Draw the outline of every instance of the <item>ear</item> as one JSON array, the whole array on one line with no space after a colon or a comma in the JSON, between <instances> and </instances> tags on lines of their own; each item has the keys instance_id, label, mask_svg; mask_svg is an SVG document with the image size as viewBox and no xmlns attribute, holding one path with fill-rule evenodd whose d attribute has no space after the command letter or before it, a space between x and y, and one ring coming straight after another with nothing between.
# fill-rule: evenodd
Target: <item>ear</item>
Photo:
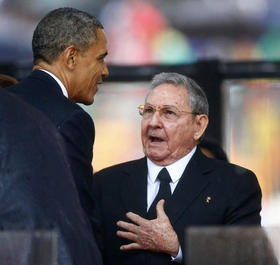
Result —
<instances>
[{"instance_id":1,"label":"ear","mask_svg":"<svg viewBox=\"0 0 280 265\"><path fill-rule=\"evenodd\" d=\"M79 52L75 46L73 45L71 45L64 50L62 54L64 65L70 70L74 70L76 66L79 54Z\"/></svg>"},{"instance_id":2,"label":"ear","mask_svg":"<svg viewBox=\"0 0 280 265\"><path fill-rule=\"evenodd\" d=\"M194 139L197 141L201 138L205 131L208 125L209 119L208 121L208 116L204 114L200 114L202 115L196 115L195 119L196 127L195 125Z\"/></svg>"}]
</instances>

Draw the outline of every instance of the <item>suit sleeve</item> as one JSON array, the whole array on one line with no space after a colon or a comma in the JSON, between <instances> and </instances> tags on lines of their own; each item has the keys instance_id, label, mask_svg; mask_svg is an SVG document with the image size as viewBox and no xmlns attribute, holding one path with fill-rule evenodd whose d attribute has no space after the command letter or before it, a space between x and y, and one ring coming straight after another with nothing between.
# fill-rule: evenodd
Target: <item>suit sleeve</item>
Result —
<instances>
[{"instance_id":1,"label":"suit sleeve","mask_svg":"<svg viewBox=\"0 0 280 265\"><path fill-rule=\"evenodd\" d=\"M66 154L72 171L82 205L86 212L90 217L92 208L92 199L90 195L89 190L92 184L93 171L92 166L93 147L95 131L94 133L94 124L92 118L82 109L77 111L60 125L58 128L62 136L63 136L66 150Z\"/></svg>"},{"instance_id":2,"label":"suit sleeve","mask_svg":"<svg viewBox=\"0 0 280 265\"><path fill-rule=\"evenodd\" d=\"M225 222L226 224L235 225L260 225L261 221L260 213L261 209L261 201L262 195L260 187L255 174L251 171L239 167L235 169L236 177L234 177L234 182L232 191L230 199L230 205L227 212Z\"/></svg>"}]
</instances>

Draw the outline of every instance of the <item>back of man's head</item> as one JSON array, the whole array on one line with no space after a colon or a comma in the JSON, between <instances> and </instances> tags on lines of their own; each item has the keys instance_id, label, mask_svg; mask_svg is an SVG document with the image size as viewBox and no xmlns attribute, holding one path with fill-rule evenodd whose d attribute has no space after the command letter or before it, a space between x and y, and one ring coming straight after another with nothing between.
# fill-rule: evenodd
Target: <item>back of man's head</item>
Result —
<instances>
[{"instance_id":1,"label":"back of man's head","mask_svg":"<svg viewBox=\"0 0 280 265\"><path fill-rule=\"evenodd\" d=\"M97 18L83 11L77 9L65 7L56 9L47 14L38 24L34 32L32 41L33 59L34 64L43 61L49 64L56 60L65 49L71 45L74 45L81 53L86 52L91 45L97 41L97 29L99 28L103 29L103 26Z\"/></svg>"}]
</instances>

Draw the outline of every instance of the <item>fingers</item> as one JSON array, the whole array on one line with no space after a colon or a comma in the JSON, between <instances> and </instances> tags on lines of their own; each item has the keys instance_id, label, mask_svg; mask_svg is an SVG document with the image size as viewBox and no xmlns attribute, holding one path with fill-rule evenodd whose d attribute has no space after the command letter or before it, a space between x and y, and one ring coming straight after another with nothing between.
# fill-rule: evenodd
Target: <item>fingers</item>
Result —
<instances>
[{"instance_id":1,"label":"fingers","mask_svg":"<svg viewBox=\"0 0 280 265\"><path fill-rule=\"evenodd\" d=\"M118 221L117 223L117 227L118 226L130 232L136 233L138 228L139 227L134 224L122 221Z\"/></svg>"},{"instance_id":2,"label":"fingers","mask_svg":"<svg viewBox=\"0 0 280 265\"><path fill-rule=\"evenodd\" d=\"M146 223L148 220L144 218L143 218L137 214L130 212L129 212L126 214L127 218L128 218L135 223L139 225Z\"/></svg>"},{"instance_id":3,"label":"fingers","mask_svg":"<svg viewBox=\"0 0 280 265\"><path fill-rule=\"evenodd\" d=\"M117 225L126 231L117 231L117 235L122 238L132 241L132 243L126 245L122 245L119 249L127 251L128 250L148 250L158 252L162 252L170 254L176 254L178 250L179 243L177 235L170 223L169 219L165 213L164 208L164 200L160 200L156 206L157 212L157 218L152 220L145 219L138 215L131 212L126 214L129 219L135 223L130 223L122 221L118 221Z\"/></svg>"},{"instance_id":4,"label":"fingers","mask_svg":"<svg viewBox=\"0 0 280 265\"><path fill-rule=\"evenodd\" d=\"M137 243L133 243L126 245L122 245L120 248L120 250L126 251L129 250L136 250L141 249L141 246Z\"/></svg>"},{"instance_id":5,"label":"fingers","mask_svg":"<svg viewBox=\"0 0 280 265\"><path fill-rule=\"evenodd\" d=\"M137 235L133 233L129 232L121 231L117 231L117 235L120 237L127 239L131 241L135 241L133 242L137 241Z\"/></svg>"},{"instance_id":6,"label":"fingers","mask_svg":"<svg viewBox=\"0 0 280 265\"><path fill-rule=\"evenodd\" d=\"M163 199L159 201L156 206L157 218L167 217L167 216L164 210L164 205L165 201Z\"/></svg>"}]
</instances>

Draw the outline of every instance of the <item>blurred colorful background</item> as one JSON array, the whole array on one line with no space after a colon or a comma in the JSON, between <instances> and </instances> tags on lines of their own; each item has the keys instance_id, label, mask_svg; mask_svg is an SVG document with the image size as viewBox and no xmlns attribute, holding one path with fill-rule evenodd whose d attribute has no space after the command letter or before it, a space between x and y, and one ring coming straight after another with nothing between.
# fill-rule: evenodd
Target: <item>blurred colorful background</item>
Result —
<instances>
[{"instance_id":1,"label":"blurred colorful background","mask_svg":"<svg viewBox=\"0 0 280 265\"><path fill-rule=\"evenodd\" d=\"M31 61L31 53L30 42L33 30L39 19L51 9L64 6L76 7L90 12L98 16L103 23L109 40L109 50L108 63L113 64L174 64L187 63L212 58L227 60L280 60L280 22L279 18L280 12L280 0L229 0L225 1L217 0L174 0L170 1L164 0L82 0L78 1L72 0L51 0L47 1L31 0L0 0L0 61L16 61L22 63Z\"/></svg>"},{"instance_id":2,"label":"blurred colorful background","mask_svg":"<svg viewBox=\"0 0 280 265\"><path fill-rule=\"evenodd\" d=\"M224 145L225 149L229 155L230 161L252 170L256 173L262 189L263 196L262 225L280 225L280 174L280 143L279 139L280 131L280 83L279 79L251 79L249 80L243 80L225 81L223 85L224 98L225 102L224 114Z\"/></svg>"}]
</instances>

